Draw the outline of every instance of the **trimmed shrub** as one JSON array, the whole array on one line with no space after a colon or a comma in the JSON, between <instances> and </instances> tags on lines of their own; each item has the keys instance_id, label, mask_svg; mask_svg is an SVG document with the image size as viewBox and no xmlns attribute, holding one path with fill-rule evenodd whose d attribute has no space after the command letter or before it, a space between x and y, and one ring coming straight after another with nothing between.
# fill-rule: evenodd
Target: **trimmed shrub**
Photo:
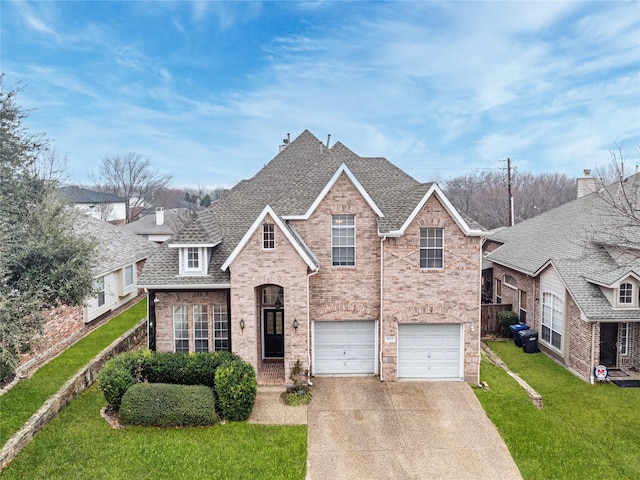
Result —
<instances>
[{"instance_id":1,"label":"trimmed shrub","mask_svg":"<svg viewBox=\"0 0 640 480\"><path fill-rule=\"evenodd\" d=\"M218 351L205 353L178 353L166 352L154 354L145 360L144 373L145 379L152 383L166 383L190 385L203 385L214 388L215 382L215 371L221 365L235 359L239 359L238 355L228 352Z\"/></svg>"},{"instance_id":2,"label":"trimmed shrub","mask_svg":"<svg viewBox=\"0 0 640 480\"><path fill-rule=\"evenodd\" d=\"M136 379L123 362L114 361L115 359L106 362L100 371L98 379L100 387L107 402L112 408L117 409L120 407L122 397L130 387L136 383Z\"/></svg>"},{"instance_id":3,"label":"trimmed shrub","mask_svg":"<svg viewBox=\"0 0 640 480\"><path fill-rule=\"evenodd\" d=\"M203 386L145 383L132 385L123 396L119 412L119 418L122 423L128 425L169 427L176 426L206 426L218 423L213 392L210 388Z\"/></svg>"},{"instance_id":4,"label":"trimmed shrub","mask_svg":"<svg viewBox=\"0 0 640 480\"><path fill-rule=\"evenodd\" d=\"M239 359L235 359L221 365L216 371L215 376L215 388L219 410L222 416L228 420L235 421L242 421L248 418L254 406L257 390L256 373L251 365Z\"/></svg>"},{"instance_id":5,"label":"trimmed shrub","mask_svg":"<svg viewBox=\"0 0 640 480\"><path fill-rule=\"evenodd\" d=\"M519 317L517 313L513 311L509 310L505 310L497 313L497 316L500 328L501 333L506 337L510 337L512 334L508 326L515 324L519 322Z\"/></svg>"}]
</instances>

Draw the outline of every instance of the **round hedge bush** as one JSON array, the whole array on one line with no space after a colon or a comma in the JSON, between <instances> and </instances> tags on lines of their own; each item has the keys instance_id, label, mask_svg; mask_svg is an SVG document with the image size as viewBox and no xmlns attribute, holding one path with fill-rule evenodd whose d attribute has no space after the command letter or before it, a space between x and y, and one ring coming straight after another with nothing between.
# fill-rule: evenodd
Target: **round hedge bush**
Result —
<instances>
[{"instance_id":1,"label":"round hedge bush","mask_svg":"<svg viewBox=\"0 0 640 480\"><path fill-rule=\"evenodd\" d=\"M213 392L210 388L204 386L148 383L137 383L130 387L122 398L119 413L119 419L123 424L128 425L169 427L184 426L209 426L218 422L218 418L215 408L215 400Z\"/></svg>"},{"instance_id":2,"label":"round hedge bush","mask_svg":"<svg viewBox=\"0 0 640 480\"><path fill-rule=\"evenodd\" d=\"M117 410L120 406L121 400L123 396L130 387L137 382L131 371L124 362L116 360L118 357L116 359L108 360L100 371L98 378L99 384L105 398L109 405Z\"/></svg>"},{"instance_id":3,"label":"round hedge bush","mask_svg":"<svg viewBox=\"0 0 640 480\"><path fill-rule=\"evenodd\" d=\"M220 366L215 373L215 389L220 413L225 419L233 421L243 421L248 418L254 406L257 390L256 376L255 371L251 365L241 360L237 359L226 363Z\"/></svg>"}]
</instances>

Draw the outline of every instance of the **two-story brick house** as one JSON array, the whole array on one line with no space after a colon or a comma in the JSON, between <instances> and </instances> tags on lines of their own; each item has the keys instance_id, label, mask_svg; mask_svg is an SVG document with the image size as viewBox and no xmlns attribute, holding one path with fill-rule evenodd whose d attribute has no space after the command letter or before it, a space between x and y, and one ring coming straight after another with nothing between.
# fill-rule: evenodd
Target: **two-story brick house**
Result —
<instances>
[{"instance_id":1,"label":"two-story brick house","mask_svg":"<svg viewBox=\"0 0 640 480\"><path fill-rule=\"evenodd\" d=\"M602 195L595 191L595 179L585 171L585 177L578 179L578 199L514 226L497 231L489 236L484 244L485 262L492 266L494 302L509 304L531 328L537 330L540 348L583 379L594 380L594 367L601 365L614 369L640 369L640 229ZM628 185L640 183L640 174L627 179ZM610 186L613 199L618 187ZM638 193L637 185L626 190Z\"/></svg>"},{"instance_id":2,"label":"two-story brick house","mask_svg":"<svg viewBox=\"0 0 640 480\"><path fill-rule=\"evenodd\" d=\"M479 371L481 227L462 218L435 183L420 183L383 158L362 158L338 142L330 148L306 130L250 179L241 182L209 208L201 212L148 259L139 283L149 290L150 348L159 351L191 351L232 350L256 367L258 373L276 370L282 383L288 378L292 366L298 361L314 375L374 374L387 381L402 378L464 379L477 384Z\"/></svg>"}]
</instances>

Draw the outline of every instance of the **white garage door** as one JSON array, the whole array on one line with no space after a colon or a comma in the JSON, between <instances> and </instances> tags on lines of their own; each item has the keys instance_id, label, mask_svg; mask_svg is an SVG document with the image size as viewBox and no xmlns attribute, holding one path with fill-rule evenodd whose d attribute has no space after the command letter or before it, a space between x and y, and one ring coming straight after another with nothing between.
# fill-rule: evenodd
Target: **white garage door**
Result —
<instances>
[{"instance_id":1,"label":"white garage door","mask_svg":"<svg viewBox=\"0 0 640 480\"><path fill-rule=\"evenodd\" d=\"M314 326L313 365L315 374L375 374L375 346L376 342L375 327L375 321L315 321Z\"/></svg>"},{"instance_id":2,"label":"white garage door","mask_svg":"<svg viewBox=\"0 0 640 480\"><path fill-rule=\"evenodd\" d=\"M398 378L461 378L461 362L462 358L461 331L461 324L434 324L426 325L398 325Z\"/></svg>"}]
</instances>

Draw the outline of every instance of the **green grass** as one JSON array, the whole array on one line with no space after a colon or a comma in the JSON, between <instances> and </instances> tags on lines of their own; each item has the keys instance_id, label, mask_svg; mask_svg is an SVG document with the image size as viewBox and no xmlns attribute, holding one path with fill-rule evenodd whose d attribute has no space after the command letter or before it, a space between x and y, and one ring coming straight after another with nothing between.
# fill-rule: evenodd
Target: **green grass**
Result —
<instances>
[{"instance_id":1,"label":"green grass","mask_svg":"<svg viewBox=\"0 0 640 480\"><path fill-rule=\"evenodd\" d=\"M29 380L24 380L15 385L12 389L0 397L0 446L5 444L8 439L54 394L75 374L118 337L137 324L140 320L146 316L146 300L142 300L130 308L98 328L76 343L40 369Z\"/></svg>"},{"instance_id":2,"label":"green grass","mask_svg":"<svg viewBox=\"0 0 640 480\"><path fill-rule=\"evenodd\" d=\"M267 426L232 422L211 427L177 429L173 428L131 427L119 430L110 429L98 412L106 403L99 388L94 385L73 402L24 449L2 473L3 480L20 479L152 479L156 478L177 479L271 479L304 480L306 470L307 426Z\"/></svg>"},{"instance_id":3,"label":"green grass","mask_svg":"<svg viewBox=\"0 0 640 480\"><path fill-rule=\"evenodd\" d=\"M622 389L612 384L590 384L582 381L542 354L525 354L510 342L488 342L490 347L510 368L528 382L543 397L544 407L541 411L531 404L526 394L506 373L483 358L481 366L481 380L488 383L490 391L476 390L476 394L487 413L503 437L524 479L640 479L640 389Z\"/></svg>"}]
</instances>

